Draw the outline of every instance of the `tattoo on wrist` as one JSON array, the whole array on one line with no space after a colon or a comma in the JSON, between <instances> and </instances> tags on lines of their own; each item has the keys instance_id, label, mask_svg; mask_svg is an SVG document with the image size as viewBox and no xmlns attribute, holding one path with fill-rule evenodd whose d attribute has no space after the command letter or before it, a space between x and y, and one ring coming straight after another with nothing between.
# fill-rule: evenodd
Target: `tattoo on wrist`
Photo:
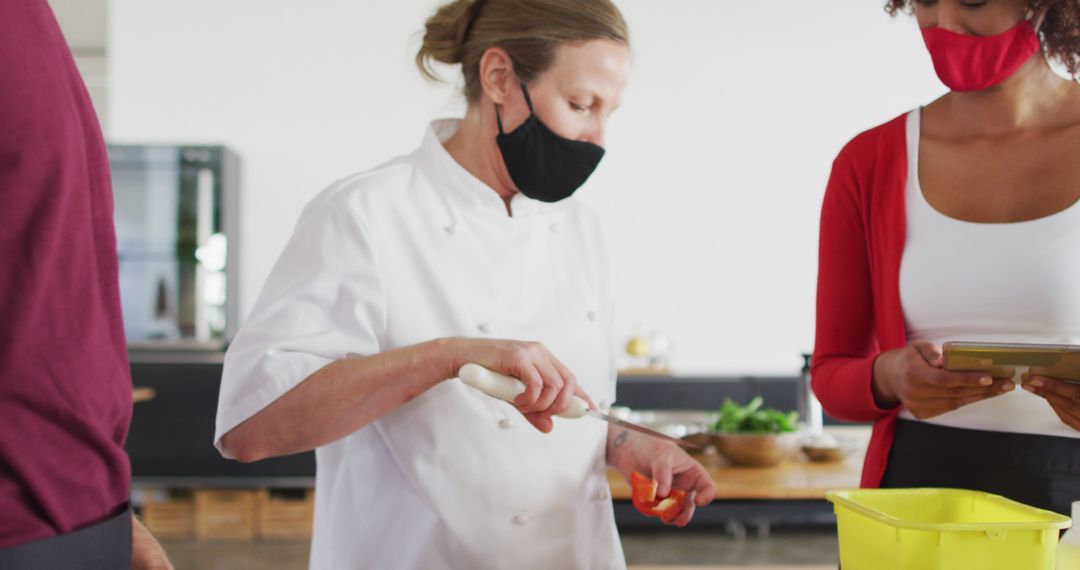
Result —
<instances>
[{"instance_id":1,"label":"tattoo on wrist","mask_svg":"<svg viewBox=\"0 0 1080 570\"><path fill-rule=\"evenodd\" d=\"M629 436L629 431L624 431L618 435L613 442L613 447L617 448L621 446L625 443Z\"/></svg>"}]
</instances>

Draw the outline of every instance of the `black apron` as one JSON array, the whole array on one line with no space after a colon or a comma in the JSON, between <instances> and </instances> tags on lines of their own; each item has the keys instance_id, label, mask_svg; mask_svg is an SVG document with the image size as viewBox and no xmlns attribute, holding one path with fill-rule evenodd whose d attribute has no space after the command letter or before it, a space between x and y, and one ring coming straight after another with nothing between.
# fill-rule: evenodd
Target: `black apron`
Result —
<instances>
[{"instance_id":1,"label":"black apron","mask_svg":"<svg viewBox=\"0 0 1080 570\"><path fill-rule=\"evenodd\" d=\"M939 487L966 489L994 493L1027 505L1071 516L1071 502L1080 501L1080 439L1064 437L1009 433L946 427L918 421L899 419L881 488Z\"/></svg>"}]
</instances>

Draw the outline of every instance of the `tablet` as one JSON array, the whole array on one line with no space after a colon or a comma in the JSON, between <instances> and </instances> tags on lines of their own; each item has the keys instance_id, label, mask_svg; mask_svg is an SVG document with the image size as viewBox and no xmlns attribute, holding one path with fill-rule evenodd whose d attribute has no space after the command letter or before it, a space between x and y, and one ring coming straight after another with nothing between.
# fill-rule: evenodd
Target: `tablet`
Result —
<instances>
[{"instance_id":1,"label":"tablet","mask_svg":"<svg viewBox=\"0 0 1080 570\"><path fill-rule=\"evenodd\" d=\"M1017 369L1026 369L1032 374L1080 382L1080 346L1070 345L966 342L946 342L943 347L945 369L952 371L981 371L998 378L1013 377Z\"/></svg>"}]
</instances>

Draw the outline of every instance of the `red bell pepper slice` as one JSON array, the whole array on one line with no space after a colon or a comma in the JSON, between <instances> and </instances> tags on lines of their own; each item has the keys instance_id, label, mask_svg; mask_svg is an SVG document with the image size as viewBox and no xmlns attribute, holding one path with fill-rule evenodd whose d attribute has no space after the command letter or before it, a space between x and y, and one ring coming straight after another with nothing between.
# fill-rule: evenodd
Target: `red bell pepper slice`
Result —
<instances>
[{"instance_id":1,"label":"red bell pepper slice","mask_svg":"<svg viewBox=\"0 0 1080 570\"><path fill-rule=\"evenodd\" d=\"M658 482L648 478L637 472L633 472L631 476L632 503L639 512L647 516L659 518L666 523L672 522L681 514L686 493L681 490L672 490L668 496L658 500L656 496L657 492Z\"/></svg>"}]
</instances>

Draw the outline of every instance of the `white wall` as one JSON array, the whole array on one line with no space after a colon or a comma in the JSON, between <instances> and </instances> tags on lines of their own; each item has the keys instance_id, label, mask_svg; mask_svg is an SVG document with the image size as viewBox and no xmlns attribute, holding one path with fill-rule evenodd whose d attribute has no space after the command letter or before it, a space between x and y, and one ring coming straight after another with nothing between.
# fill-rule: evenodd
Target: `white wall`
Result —
<instances>
[{"instance_id":1,"label":"white wall","mask_svg":"<svg viewBox=\"0 0 1080 570\"><path fill-rule=\"evenodd\" d=\"M637 320L673 339L675 370L685 373L793 373L800 365L799 353L812 348L817 228L820 202L832 158L849 137L942 93L913 22L904 16L893 21L882 11L883 0L806 1L618 0L632 29L636 63L622 109L611 121L606 160L581 195L603 215L615 267L623 331ZM305 202L335 178L372 166L417 145L429 118L459 113L462 105L452 87L426 84L411 63L423 21L437 1L314 0L303 4L281 0L110 0L110 134L116 142L196 142L228 144L244 157L242 278L244 313L250 307Z\"/></svg>"},{"instance_id":2,"label":"white wall","mask_svg":"<svg viewBox=\"0 0 1080 570\"><path fill-rule=\"evenodd\" d=\"M105 111L107 95L107 34L106 29L107 15L107 0L48 0L72 52L99 118L103 124L108 120Z\"/></svg>"}]
</instances>

